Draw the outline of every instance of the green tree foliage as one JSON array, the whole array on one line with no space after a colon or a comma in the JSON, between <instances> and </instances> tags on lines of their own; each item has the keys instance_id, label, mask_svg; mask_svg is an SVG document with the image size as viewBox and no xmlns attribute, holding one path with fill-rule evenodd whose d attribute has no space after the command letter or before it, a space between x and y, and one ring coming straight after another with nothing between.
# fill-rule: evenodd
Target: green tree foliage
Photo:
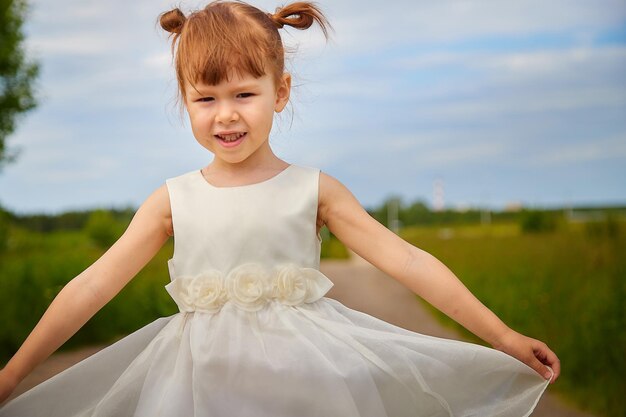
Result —
<instances>
[{"instance_id":1,"label":"green tree foliage","mask_svg":"<svg viewBox=\"0 0 626 417\"><path fill-rule=\"evenodd\" d=\"M556 230L557 224L557 220L555 214L547 211L535 210L524 210L520 216L520 222L521 230L526 233L548 232Z\"/></svg>"},{"instance_id":2,"label":"green tree foliage","mask_svg":"<svg viewBox=\"0 0 626 417\"><path fill-rule=\"evenodd\" d=\"M27 10L26 0L0 0L0 169L7 163L15 160L17 153L6 148L6 138L14 131L16 118L19 114L34 108L36 104L31 85L39 73L39 65L26 59L23 49L24 36L22 32L22 27Z\"/></svg>"},{"instance_id":3,"label":"green tree foliage","mask_svg":"<svg viewBox=\"0 0 626 417\"><path fill-rule=\"evenodd\" d=\"M0 253L4 252L8 246L9 234L9 226L10 216L8 212L0 206Z\"/></svg>"},{"instance_id":4,"label":"green tree foliage","mask_svg":"<svg viewBox=\"0 0 626 417\"><path fill-rule=\"evenodd\" d=\"M47 232L77 230L83 230L93 210L86 210L84 211L69 211L58 214L23 214L16 217L13 221L16 225L28 230L40 232ZM112 208L108 209L111 215L119 222L129 224L136 210L136 209L130 206L125 208L117 209Z\"/></svg>"},{"instance_id":5,"label":"green tree foliage","mask_svg":"<svg viewBox=\"0 0 626 417\"><path fill-rule=\"evenodd\" d=\"M115 219L111 212L104 210L96 210L91 213L85 226L85 231L92 240L101 247L106 248L110 247L117 239L120 235L120 225Z\"/></svg>"},{"instance_id":6,"label":"green tree foliage","mask_svg":"<svg viewBox=\"0 0 626 417\"><path fill-rule=\"evenodd\" d=\"M390 196L378 207L366 209L374 218L384 225L388 227L388 212L390 204L395 200L399 201L398 213L398 217L401 227L416 225L424 226L427 225L436 225L473 224L480 221L481 215L481 210L476 208L463 211L458 211L449 208L439 211L433 211L423 199L419 199L407 205L403 201L401 197L395 196Z\"/></svg>"}]
</instances>

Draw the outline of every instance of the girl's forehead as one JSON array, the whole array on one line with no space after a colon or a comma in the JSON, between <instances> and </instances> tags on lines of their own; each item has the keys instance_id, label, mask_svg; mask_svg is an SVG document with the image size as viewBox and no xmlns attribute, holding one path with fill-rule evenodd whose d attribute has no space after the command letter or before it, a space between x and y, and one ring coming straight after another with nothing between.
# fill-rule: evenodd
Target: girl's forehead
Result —
<instances>
[{"instance_id":1,"label":"girl's forehead","mask_svg":"<svg viewBox=\"0 0 626 417\"><path fill-rule=\"evenodd\" d=\"M248 73L240 73L236 71L229 72L228 77L224 79L216 85L207 84L202 79L194 83L189 82L189 80L185 80L187 91L191 92L196 90L210 90L214 89L231 88L252 87L265 85L272 80L269 74L265 74L260 77L256 77Z\"/></svg>"}]
</instances>

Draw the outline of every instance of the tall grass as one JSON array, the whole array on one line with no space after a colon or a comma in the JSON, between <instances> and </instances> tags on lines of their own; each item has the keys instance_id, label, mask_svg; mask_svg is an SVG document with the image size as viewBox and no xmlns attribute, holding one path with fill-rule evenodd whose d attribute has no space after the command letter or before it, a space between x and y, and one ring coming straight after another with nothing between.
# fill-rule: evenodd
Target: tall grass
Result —
<instances>
[{"instance_id":1,"label":"tall grass","mask_svg":"<svg viewBox=\"0 0 626 417\"><path fill-rule=\"evenodd\" d=\"M0 314L3 324L0 328L0 362L4 363L14 354L36 324L54 298L67 282L79 274L101 256L105 251L84 233L72 231L41 233L15 228L11 231L11 247L0 255ZM175 313L177 308L163 287L169 280L166 261L172 252L170 240L156 256L117 296L102 309L59 349L66 350L80 345L111 342L135 330L158 317Z\"/></svg>"},{"instance_id":2,"label":"tall grass","mask_svg":"<svg viewBox=\"0 0 626 417\"><path fill-rule=\"evenodd\" d=\"M626 389L626 309L624 304L626 293L626 240L625 234L608 236L592 235L572 226L566 229L549 233L531 234L518 233L516 225L506 224L487 227L473 226L449 230L445 234L438 228L413 228L404 230L400 235L416 246L428 251L446 264L479 299L513 329L547 343L558 355L562 365L562 375L550 389L558 391L582 408L606 416L626 415L626 407L622 399ZM461 326L422 300L427 307L443 324L457 329L473 342L486 344Z\"/></svg>"}]
</instances>

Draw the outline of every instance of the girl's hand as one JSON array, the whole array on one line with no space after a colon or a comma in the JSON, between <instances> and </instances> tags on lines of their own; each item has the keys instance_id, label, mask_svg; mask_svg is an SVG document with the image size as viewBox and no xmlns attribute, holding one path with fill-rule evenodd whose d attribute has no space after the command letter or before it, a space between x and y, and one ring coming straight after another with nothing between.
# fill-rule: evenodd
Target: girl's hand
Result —
<instances>
[{"instance_id":1,"label":"girl's hand","mask_svg":"<svg viewBox=\"0 0 626 417\"><path fill-rule=\"evenodd\" d=\"M2 369L0 372L0 405L2 405L15 389L19 382L13 375L6 371L6 369Z\"/></svg>"},{"instance_id":2,"label":"girl's hand","mask_svg":"<svg viewBox=\"0 0 626 417\"><path fill-rule=\"evenodd\" d=\"M547 366L549 366L554 372L554 376L549 383L554 383L560 374L560 361L554 352L548 348L546 344L538 340L523 335L511 329L507 334L502 337L497 344L494 344L494 348L508 354L524 363L533 369L546 379L550 378L551 373Z\"/></svg>"}]
</instances>

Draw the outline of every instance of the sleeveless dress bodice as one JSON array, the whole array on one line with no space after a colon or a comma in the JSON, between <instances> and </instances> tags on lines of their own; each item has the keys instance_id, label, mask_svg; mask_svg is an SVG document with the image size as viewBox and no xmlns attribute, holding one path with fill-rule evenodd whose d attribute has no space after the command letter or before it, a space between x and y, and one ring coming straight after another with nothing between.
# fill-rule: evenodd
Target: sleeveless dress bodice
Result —
<instances>
[{"instance_id":1,"label":"sleeveless dress bodice","mask_svg":"<svg viewBox=\"0 0 626 417\"><path fill-rule=\"evenodd\" d=\"M316 229L318 197L319 170L292 164L271 178L254 184L230 187L216 187L206 181L198 169L166 181L170 198L175 247L173 257L168 261L171 283L165 287L182 312L218 312L229 300L235 306L248 311L257 311L274 301L293 306L316 301L324 296L333 285L332 281L319 271L321 241Z\"/></svg>"},{"instance_id":2,"label":"sleeveless dress bodice","mask_svg":"<svg viewBox=\"0 0 626 417\"><path fill-rule=\"evenodd\" d=\"M171 279L184 275L194 275L210 268L226 273L238 265L253 262L270 266L276 263L292 263L305 267L319 269L321 240L316 231L318 195L319 169L292 164L276 175L259 183L230 187L215 187L205 180L199 169L166 180L170 197L174 235L174 255L168 262Z\"/></svg>"}]
</instances>

